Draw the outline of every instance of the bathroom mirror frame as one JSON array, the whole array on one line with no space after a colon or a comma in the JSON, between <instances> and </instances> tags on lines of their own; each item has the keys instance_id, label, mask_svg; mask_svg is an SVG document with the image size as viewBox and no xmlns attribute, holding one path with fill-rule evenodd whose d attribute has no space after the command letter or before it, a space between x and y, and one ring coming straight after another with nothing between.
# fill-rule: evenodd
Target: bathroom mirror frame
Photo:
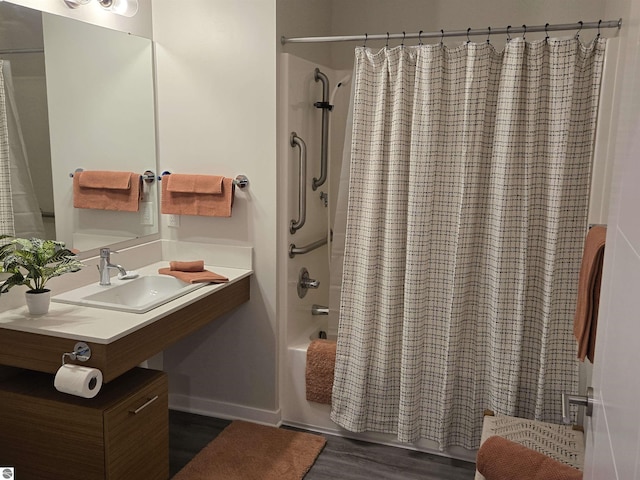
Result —
<instances>
[{"instance_id":1,"label":"bathroom mirror frame","mask_svg":"<svg viewBox=\"0 0 640 480\"><path fill-rule=\"evenodd\" d=\"M71 110L70 104L76 101L76 106L83 105L94 95L106 100L101 104L86 111L97 110L116 100L109 98L109 85L115 85L120 89L132 79L123 73L121 77L99 85L95 85L95 89L84 95L78 94L78 90L87 75L78 73L72 62L65 66L66 59L61 53L67 53L70 41L80 49L91 50L87 48L88 39L64 39L57 46L58 56L45 40L46 36L45 28L49 28L49 34L60 36L61 31L78 29L79 34L94 28L101 35L111 36L101 44L111 44L114 37L120 38L115 42L139 42L132 50L138 49L135 61L148 64L148 72L144 80L147 90L143 95L148 111L139 116L137 113L122 117L112 114L106 122L96 118L89 119L99 125L106 123L123 123L120 130L100 129L105 143L99 146L100 136L94 134L98 129L85 126L89 122L80 110L75 112L75 118L54 120L49 124L52 168L51 179L53 184L55 209L41 207L42 211L54 210L58 215L55 222L62 222L57 229L57 239L64 241L69 247L78 248L74 241L69 239L70 232L76 230L79 221L96 218L96 226L105 228L103 240L98 229L96 244L79 247L81 259L96 255L100 246L107 246L116 249L148 242L160 238L159 225L158 191L157 182L145 186L146 199L153 202L153 226L141 226L140 212L109 212L96 210L74 209L72 205L72 179L69 175L77 168L90 169L140 171L150 170L157 173L157 129L156 116L154 44L151 38L130 35L120 31L103 27L68 16L49 13L4 1L3 6L13 9L20 15L40 19L42 38L35 34L33 44L27 39L25 48L39 48L45 51L44 60L48 71L52 61L60 61L64 68L72 68L79 81L76 85L69 85L63 75L56 79L46 78L46 97L51 96L52 83L58 82L57 91L65 87L79 98L66 97L58 101L58 114L64 109ZM138 128L144 122L144 134L136 134L131 136L146 137L147 143L144 147L135 146L118 150L123 130ZM110 69L120 57L120 53L108 58L100 54L93 55L98 62L109 63ZM56 98L49 98L43 114L51 116L51 103L56 104ZM141 227L128 231L119 225L128 216L128 226ZM59 168L55 165L60 157L70 162ZM147 44L148 53L142 52L141 39ZM99 83L95 75L101 75L99 71L94 74L93 84ZM61 238L60 229L66 234L68 238ZM106 238L113 230L117 236ZM132 70L131 64L121 70ZM74 146L65 151L65 144ZM12 55L2 56L12 61ZM64 138L56 138L61 131ZM126 235L117 235L122 231L126 231ZM81 61L87 62L87 54ZM62 219L73 218L70 222ZM57 31L49 26L57 26ZM115 144L109 146L109 140ZM97 155L101 152L108 155ZM81 223L81 231L85 226Z\"/></svg>"}]
</instances>

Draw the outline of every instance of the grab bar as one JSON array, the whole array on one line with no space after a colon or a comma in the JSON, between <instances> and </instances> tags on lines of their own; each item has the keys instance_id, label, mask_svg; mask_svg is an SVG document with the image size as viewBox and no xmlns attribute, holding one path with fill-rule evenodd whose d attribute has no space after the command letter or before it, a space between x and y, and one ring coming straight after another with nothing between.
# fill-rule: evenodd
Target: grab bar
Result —
<instances>
[{"instance_id":1,"label":"grab bar","mask_svg":"<svg viewBox=\"0 0 640 480\"><path fill-rule=\"evenodd\" d=\"M324 184L327 178L328 164L328 128L329 118L328 113L334 107L329 104L329 78L316 67L314 78L316 82L321 81L323 85L322 97L322 101L314 103L314 107L322 109L322 121L321 154L321 169L320 178L313 178L312 184L312 188L314 191L319 187Z\"/></svg>"},{"instance_id":2,"label":"grab bar","mask_svg":"<svg viewBox=\"0 0 640 480\"><path fill-rule=\"evenodd\" d=\"M290 225L290 233L294 234L305 224L306 218L306 172L307 162L306 145L302 138L298 137L296 133L292 132L290 136L290 143L292 147L298 146L300 151L299 158L299 177L298 220L291 220Z\"/></svg>"},{"instance_id":3,"label":"grab bar","mask_svg":"<svg viewBox=\"0 0 640 480\"><path fill-rule=\"evenodd\" d=\"M293 243L289 245L289 257L294 258L298 254L305 254L318 248L326 244L327 244L327 238L325 237L306 246L301 247L297 247Z\"/></svg>"}]
</instances>

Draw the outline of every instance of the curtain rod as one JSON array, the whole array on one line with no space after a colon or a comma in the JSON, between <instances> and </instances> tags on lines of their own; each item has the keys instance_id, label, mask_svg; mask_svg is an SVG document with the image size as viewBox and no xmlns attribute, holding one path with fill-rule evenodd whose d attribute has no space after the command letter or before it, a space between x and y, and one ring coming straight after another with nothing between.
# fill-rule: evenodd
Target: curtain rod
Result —
<instances>
[{"instance_id":1,"label":"curtain rod","mask_svg":"<svg viewBox=\"0 0 640 480\"><path fill-rule=\"evenodd\" d=\"M378 34L370 35L366 34L362 35L313 37L289 37L281 36L281 42L283 45L289 43L315 43L338 42L357 41L382 40L399 39L404 40L418 38L436 38L487 35L509 34L577 30L588 29L621 28L622 24L622 19L617 20L590 22L579 22L571 24L557 24L553 25L549 24L545 25L514 27L475 29L447 31L410 33Z\"/></svg>"},{"instance_id":2,"label":"curtain rod","mask_svg":"<svg viewBox=\"0 0 640 480\"><path fill-rule=\"evenodd\" d=\"M29 49L12 49L0 50L0 55L9 54L19 54L40 53L44 53L44 49L42 48L33 48Z\"/></svg>"}]
</instances>

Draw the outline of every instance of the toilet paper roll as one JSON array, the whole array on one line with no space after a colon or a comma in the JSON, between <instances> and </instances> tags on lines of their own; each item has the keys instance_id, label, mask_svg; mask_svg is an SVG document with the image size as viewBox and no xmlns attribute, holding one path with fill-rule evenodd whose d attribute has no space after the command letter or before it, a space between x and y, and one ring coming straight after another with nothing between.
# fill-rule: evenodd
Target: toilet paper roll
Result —
<instances>
[{"instance_id":1,"label":"toilet paper roll","mask_svg":"<svg viewBox=\"0 0 640 480\"><path fill-rule=\"evenodd\" d=\"M61 392L86 398L92 398L96 396L101 388L103 380L103 376L100 370L93 368L70 364L64 364L57 372L54 379L54 385L57 390Z\"/></svg>"}]
</instances>

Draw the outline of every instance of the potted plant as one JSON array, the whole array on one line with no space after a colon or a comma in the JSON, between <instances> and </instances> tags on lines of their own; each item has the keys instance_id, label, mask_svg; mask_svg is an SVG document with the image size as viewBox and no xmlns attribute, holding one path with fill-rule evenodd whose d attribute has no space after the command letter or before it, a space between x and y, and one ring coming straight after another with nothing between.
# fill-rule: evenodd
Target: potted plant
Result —
<instances>
[{"instance_id":1,"label":"potted plant","mask_svg":"<svg viewBox=\"0 0 640 480\"><path fill-rule=\"evenodd\" d=\"M7 292L16 285L24 285L30 288L25 294L30 313L36 315L47 313L49 308L50 290L44 287L48 280L66 273L79 271L83 265L76 257L74 253L66 248L63 242L33 238L29 239L19 238L15 238L0 247L0 273L8 273L9 275L0 286L0 295ZM4 235L0 237L0 241L13 237Z\"/></svg>"}]
</instances>

